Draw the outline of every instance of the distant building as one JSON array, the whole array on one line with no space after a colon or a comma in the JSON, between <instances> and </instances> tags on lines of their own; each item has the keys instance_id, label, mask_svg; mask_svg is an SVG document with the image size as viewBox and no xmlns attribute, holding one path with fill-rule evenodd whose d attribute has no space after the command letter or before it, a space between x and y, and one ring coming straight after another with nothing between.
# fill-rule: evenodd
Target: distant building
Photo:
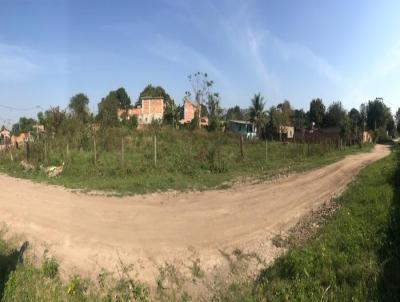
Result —
<instances>
[{"instance_id":1,"label":"distant building","mask_svg":"<svg viewBox=\"0 0 400 302\"><path fill-rule=\"evenodd\" d=\"M126 110L122 109L118 110L117 114L120 120L125 119L129 119L134 116L136 116L138 121L138 125L146 125L150 124L155 120L162 120L164 115L164 111L165 107L164 100L162 97L145 97L141 99L141 106L140 106Z\"/></svg>"},{"instance_id":2,"label":"distant building","mask_svg":"<svg viewBox=\"0 0 400 302\"><path fill-rule=\"evenodd\" d=\"M189 100L185 100L183 106L183 117L180 121L181 124L189 124L195 117L196 112L198 107L195 105ZM201 117L200 125L203 127L209 126L208 125L208 118L206 117Z\"/></svg>"},{"instance_id":3,"label":"distant building","mask_svg":"<svg viewBox=\"0 0 400 302\"><path fill-rule=\"evenodd\" d=\"M293 126L281 126L280 125L278 134L282 134L288 139L293 139L294 137L295 130Z\"/></svg>"},{"instance_id":4,"label":"distant building","mask_svg":"<svg viewBox=\"0 0 400 302\"><path fill-rule=\"evenodd\" d=\"M18 147L25 144L27 142L31 140L31 136L29 132L25 133L20 133L18 136L14 135L11 136L11 144L16 147Z\"/></svg>"},{"instance_id":5,"label":"distant building","mask_svg":"<svg viewBox=\"0 0 400 302\"><path fill-rule=\"evenodd\" d=\"M45 132L45 128L44 125L38 124L34 125L33 124L33 128L36 133L43 133Z\"/></svg>"},{"instance_id":6,"label":"distant building","mask_svg":"<svg viewBox=\"0 0 400 302\"><path fill-rule=\"evenodd\" d=\"M363 131L361 136L362 142L363 143L370 143L372 142L372 138L368 131Z\"/></svg>"},{"instance_id":7,"label":"distant building","mask_svg":"<svg viewBox=\"0 0 400 302\"><path fill-rule=\"evenodd\" d=\"M230 120L228 126L230 131L244 136L247 138L253 138L257 137L257 132L254 123L250 122L251 121L234 120Z\"/></svg>"},{"instance_id":8,"label":"distant building","mask_svg":"<svg viewBox=\"0 0 400 302\"><path fill-rule=\"evenodd\" d=\"M10 144L11 140L11 133L8 129L4 128L0 131L0 144L5 145L6 145Z\"/></svg>"}]
</instances>

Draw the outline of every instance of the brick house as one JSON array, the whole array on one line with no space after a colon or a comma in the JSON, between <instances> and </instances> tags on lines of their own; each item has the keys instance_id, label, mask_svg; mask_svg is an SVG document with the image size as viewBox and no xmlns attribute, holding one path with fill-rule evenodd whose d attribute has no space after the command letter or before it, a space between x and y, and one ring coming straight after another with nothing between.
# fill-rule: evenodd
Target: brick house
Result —
<instances>
[{"instance_id":1,"label":"brick house","mask_svg":"<svg viewBox=\"0 0 400 302\"><path fill-rule=\"evenodd\" d=\"M193 104L190 100L185 100L183 106L183 117L180 121L181 124L189 124L194 118L197 110L197 106ZM201 126L203 127L208 126L208 118L206 117L202 117L201 120Z\"/></svg>"},{"instance_id":2,"label":"brick house","mask_svg":"<svg viewBox=\"0 0 400 302\"><path fill-rule=\"evenodd\" d=\"M151 124L153 120L163 120L165 105L163 97L145 97L141 99L141 106L137 106L136 108L133 108L126 110L121 109L116 113L121 121L123 118L129 119L133 116L137 117L138 122L138 126Z\"/></svg>"}]
</instances>

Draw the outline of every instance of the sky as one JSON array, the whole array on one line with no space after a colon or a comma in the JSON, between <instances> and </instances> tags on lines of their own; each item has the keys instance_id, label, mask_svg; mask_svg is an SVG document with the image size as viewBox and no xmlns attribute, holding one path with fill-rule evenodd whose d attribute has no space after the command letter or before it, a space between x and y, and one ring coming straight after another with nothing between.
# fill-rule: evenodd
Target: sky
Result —
<instances>
[{"instance_id":1,"label":"sky","mask_svg":"<svg viewBox=\"0 0 400 302\"><path fill-rule=\"evenodd\" d=\"M197 71L206 72L214 82L213 90L220 93L222 107L227 108L236 105L247 108L254 93L261 93L268 107L289 99L293 107L308 109L311 99L321 97L326 105L340 100L348 110L376 97L382 97L394 114L400 104L400 1L396 0L337 0L333 1L317 0L292 1L288 0L201 0L129 0L0 0L0 124L11 124L21 116L35 117L37 112L53 106L67 107L70 98L81 91L89 97L91 110L96 112L98 102L111 90L124 87L134 102L146 84L161 85L180 104L185 92L191 90L188 75Z\"/></svg>"}]
</instances>

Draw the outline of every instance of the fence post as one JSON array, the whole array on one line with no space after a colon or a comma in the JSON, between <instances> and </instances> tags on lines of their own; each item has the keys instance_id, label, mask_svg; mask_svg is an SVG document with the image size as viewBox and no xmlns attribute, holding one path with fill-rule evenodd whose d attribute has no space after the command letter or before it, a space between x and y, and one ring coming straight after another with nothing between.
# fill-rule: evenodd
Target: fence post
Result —
<instances>
[{"instance_id":1,"label":"fence post","mask_svg":"<svg viewBox=\"0 0 400 302\"><path fill-rule=\"evenodd\" d=\"M96 136L94 133L93 137L93 141L94 153L94 163L96 166L97 161L97 157L96 142Z\"/></svg>"},{"instance_id":2,"label":"fence post","mask_svg":"<svg viewBox=\"0 0 400 302\"><path fill-rule=\"evenodd\" d=\"M124 139L122 136L121 143L121 161L123 167L124 165Z\"/></svg>"},{"instance_id":3,"label":"fence post","mask_svg":"<svg viewBox=\"0 0 400 302\"><path fill-rule=\"evenodd\" d=\"M66 161L69 161L69 143L67 143L66 148Z\"/></svg>"},{"instance_id":4,"label":"fence post","mask_svg":"<svg viewBox=\"0 0 400 302\"><path fill-rule=\"evenodd\" d=\"M157 163L157 142L156 133L154 136L154 164L156 167Z\"/></svg>"},{"instance_id":5,"label":"fence post","mask_svg":"<svg viewBox=\"0 0 400 302\"><path fill-rule=\"evenodd\" d=\"M30 155L29 141L27 141L25 145L26 151L26 161L29 161Z\"/></svg>"},{"instance_id":6,"label":"fence post","mask_svg":"<svg viewBox=\"0 0 400 302\"><path fill-rule=\"evenodd\" d=\"M240 135L240 146L241 158L244 159L244 146L243 135Z\"/></svg>"}]
</instances>

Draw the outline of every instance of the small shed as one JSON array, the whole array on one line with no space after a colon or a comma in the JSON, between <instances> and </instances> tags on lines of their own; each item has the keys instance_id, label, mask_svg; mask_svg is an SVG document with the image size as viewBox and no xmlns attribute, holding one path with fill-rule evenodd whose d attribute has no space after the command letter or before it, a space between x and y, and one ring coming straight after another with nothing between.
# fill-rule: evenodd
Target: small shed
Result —
<instances>
[{"instance_id":1,"label":"small shed","mask_svg":"<svg viewBox=\"0 0 400 302\"><path fill-rule=\"evenodd\" d=\"M253 122L248 121L234 120L230 120L229 123L229 129L231 132L239 134L244 136L247 138L254 138L257 136L257 132Z\"/></svg>"},{"instance_id":2,"label":"small shed","mask_svg":"<svg viewBox=\"0 0 400 302\"><path fill-rule=\"evenodd\" d=\"M279 131L280 134L285 134L287 139L293 139L295 130L294 127L290 126L280 126Z\"/></svg>"}]
</instances>

